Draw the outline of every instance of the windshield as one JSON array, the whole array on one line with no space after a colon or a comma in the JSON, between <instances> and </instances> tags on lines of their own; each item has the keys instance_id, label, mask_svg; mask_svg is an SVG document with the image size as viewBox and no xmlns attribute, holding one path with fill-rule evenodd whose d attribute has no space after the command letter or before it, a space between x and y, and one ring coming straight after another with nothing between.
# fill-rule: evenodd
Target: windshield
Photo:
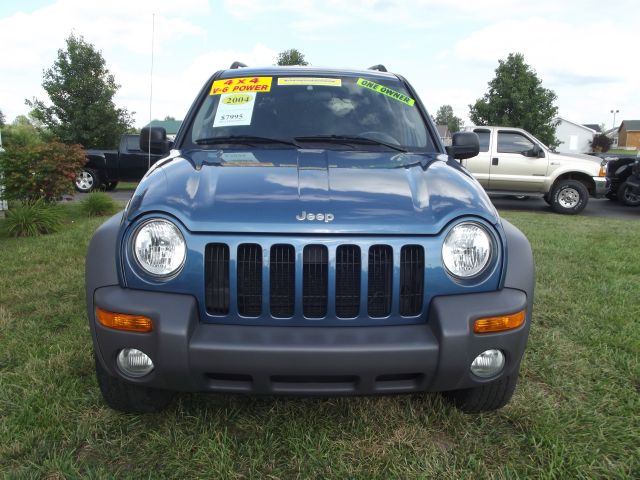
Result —
<instances>
[{"instance_id":1,"label":"windshield","mask_svg":"<svg viewBox=\"0 0 640 480\"><path fill-rule=\"evenodd\" d=\"M337 76L282 76L237 77L214 80L210 93L200 107L191 130L190 141L197 145L222 145L246 149L248 144L253 148L323 148L337 150L436 152L436 148L413 98L398 79Z\"/></svg>"}]
</instances>

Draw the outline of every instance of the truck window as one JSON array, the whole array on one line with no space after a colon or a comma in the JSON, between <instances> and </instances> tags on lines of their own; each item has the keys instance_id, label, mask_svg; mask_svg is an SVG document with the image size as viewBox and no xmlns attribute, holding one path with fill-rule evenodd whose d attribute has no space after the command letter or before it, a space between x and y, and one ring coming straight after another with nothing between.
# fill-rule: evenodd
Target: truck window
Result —
<instances>
[{"instance_id":1,"label":"truck window","mask_svg":"<svg viewBox=\"0 0 640 480\"><path fill-rule=\"evenodd\" d=\"M516 132L498 131L497 151L500 153L521 153L526 152L532 149L534 145L528 138L520 133Z\"/></svg>"},{"instance_id":2,"label":"truck window","mask_svg":"<svg viewBox=\"0 0 640 480\"><path fill-rule=\"evenodd\" d=\"M490 136L490 130L482 129L477 129L473 131L478 135L479 139L479 146L480 152L489 152Z\"/></svg>"},{"instance_id":3,"label":"truck window","mask_svg":"<svg viewBox=\"0 0 640 480\"><path fill-rule=\"evenodd\" d=\"M138 136L132 136L126 138L126 147L127 151L138 151L140 150L139 141L140 141Z\"/></svg>"}]
</instances>

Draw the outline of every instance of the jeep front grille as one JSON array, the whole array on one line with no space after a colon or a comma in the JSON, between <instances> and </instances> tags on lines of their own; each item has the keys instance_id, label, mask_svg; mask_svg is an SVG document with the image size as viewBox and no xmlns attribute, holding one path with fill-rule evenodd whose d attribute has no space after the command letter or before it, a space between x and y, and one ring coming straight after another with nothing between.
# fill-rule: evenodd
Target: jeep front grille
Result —
<instances>
[{"instance_id":1,"label":"jeep front grille","mask_svg":"<svg viewBox=\"0 0 640 480\"><path fill-rule=\"evenodd\" d=\"M318 320L323 318L352 319L380 319L394 316L414 318L423 314L425 289L425 251L422 245L395 245L381 244L357 245L348 243L336 245L311 242L307 245L279 243L264 246L257 243L237 243L230 245L219 243L207 244L205 250L205 303L208 314L221 317L238 315L247 318L264 319L265 315L275 319L290 319L295 316Z\"/></svg>"}]
</instances>

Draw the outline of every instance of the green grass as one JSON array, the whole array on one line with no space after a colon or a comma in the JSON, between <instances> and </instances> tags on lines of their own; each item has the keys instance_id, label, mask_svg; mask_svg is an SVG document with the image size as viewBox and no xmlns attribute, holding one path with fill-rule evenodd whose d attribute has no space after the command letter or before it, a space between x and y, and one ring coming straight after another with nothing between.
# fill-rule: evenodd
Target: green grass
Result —
<instances>
[{"instance_id":1,"label":"green grass","mask_svg":"<svg viewBox=\"0 0 640 480\"><path fill-rule=\"evenodd\" d=\"M635 150L615 149L611 149L606 152L608 154L615 154L631 156L636 156L638 152Z\"/></svg>"},{"instance_id":2,"label":"green grass","mask_svg":"<svg viewBox=\"0 0 640 480\"><path fill-rule=\"evenodd\" d=\"M533 244L537 270L534 322L514 401L498 412L472 416L462 414L435 394L368 398L308 399L258 398L222 395L182 394L165 413L150 415L123 415L103 406L94 376L90 337L84 311L83 260L90 235L103 219L81 219L76 205L65 207L69 222L61 233L35 238L0 238L0 477L16 478L322 478L638 478L640 474L640 300L640 222L517 212L503 214L525 232Z\"/></svg>"},{"instance_id":3,"label":"green grass","mask_svg":"<svg viewBox=\"0 0 640 480\"><path fill-rule=\"evenodd\" d=\"M115 190L118 191L133 191L137 187L138 183L136 182L119 182Z\"/></svg>"}]
</instances>

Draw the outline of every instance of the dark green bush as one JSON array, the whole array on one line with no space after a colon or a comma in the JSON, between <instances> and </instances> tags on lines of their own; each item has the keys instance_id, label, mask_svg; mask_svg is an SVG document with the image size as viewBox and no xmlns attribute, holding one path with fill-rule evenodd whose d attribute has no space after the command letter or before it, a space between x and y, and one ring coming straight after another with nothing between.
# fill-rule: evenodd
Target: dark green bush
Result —
<instances>
[{"instance_id":1,"label":"dark green bush","mask_svg":"<svg viewBox=\"0 0 640 480\"><path fill-rule=\"evenodd\" d=\"M0 156L0 176L3 176L4 192L4 198L8 200L18 200L26 203L30 203L40 199L47 201L54 201L66 194L70 194L74 192L73 181L75 177L85 164L85 153L80 145L67 145L57 142L21 146L10 146Z\"/></svg>"},{"instance_id":2,"label":"dark green bush","mask_svg":"<svg viewBox=\"0 0 640 480\"><path fill-rule=\"evenodd\" d=\"M81 210L88 216L101 216L111 214L116 211L116 204L108 194L101 192L95 192L88 195L81 203Z\"/></svg>"},{"instance_id":3,"label":"dark green bush","mask_svg":"<svg viewBox=\"0 0 640 480\"><path fill-rule=\"evenodd\" d=\"M45 203L42 199L37 201L20 205L14 206L6 212L5 220L0 225L2 230L6 235L16 237L22 237L37 236L43 234L53 233L59 230L62 223L62 216L58 206Z\"/></svg>"}]
</instances>

